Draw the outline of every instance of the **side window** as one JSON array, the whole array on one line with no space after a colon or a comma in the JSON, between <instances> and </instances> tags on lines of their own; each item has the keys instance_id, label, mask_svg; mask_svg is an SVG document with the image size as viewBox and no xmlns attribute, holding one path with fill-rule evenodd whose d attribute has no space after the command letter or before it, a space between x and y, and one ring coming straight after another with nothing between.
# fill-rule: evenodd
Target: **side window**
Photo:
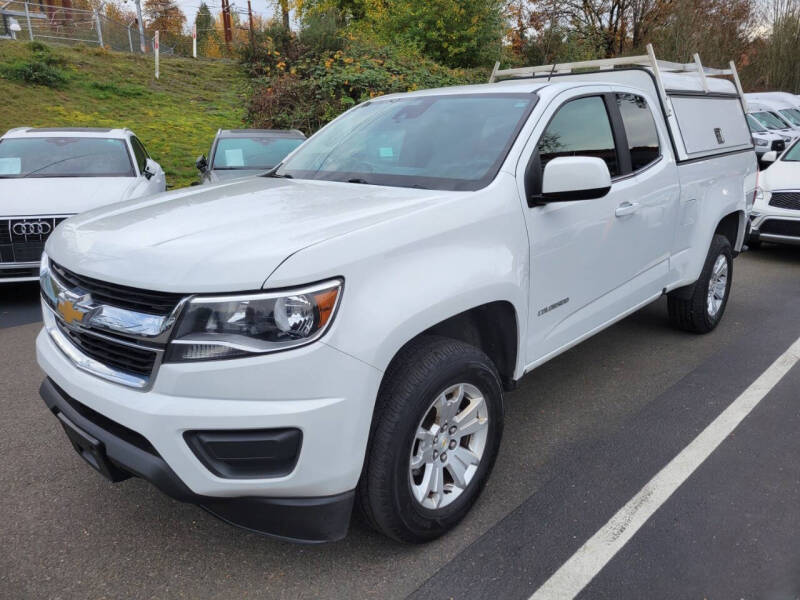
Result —
<instances>
[{"instance_id":1,"label":"side window","mask_svg":"<svg viewBox=\"0 0 800 600\"><path fill-rule=\"evenodd\" d=\"M140 173L144 171L146 164L146 159L149 157L144 147L140 141L135 137L131 137L130 140L139 169Z\"/></svg>"},{"instance_id":2,"label":"side window","mask_svg":"<svg viewBox=\"0 0 800 600\"><path fill-rule=\"evenodd\" d=\"M576 99L568 102L561 107L550 122L539 141L538 146L542 170L551 159L564 156L589 156L601 158L606 162L612 177L620 175L620 168L609 118L603 98L598 95Z\"/></svg>"},{"instance_id":3,"label":"side window","mask_svg":"<svg viewBox=\"0 0 800 600\"><path fill-rule=\"evenodd\" d=\"M648 165L660 157L659 139L653 115L644 98L634 94L616 93L616 101L620 111L625 130L631 157L631 167L634 172Z\"/></svg>"}]
</instances>

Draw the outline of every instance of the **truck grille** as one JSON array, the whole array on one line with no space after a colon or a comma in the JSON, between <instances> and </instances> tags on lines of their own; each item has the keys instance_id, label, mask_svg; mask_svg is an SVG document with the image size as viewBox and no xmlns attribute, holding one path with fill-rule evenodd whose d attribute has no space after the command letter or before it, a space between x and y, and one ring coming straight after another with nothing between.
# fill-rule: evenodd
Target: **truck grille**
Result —
<instances>
[{"instance_id":1,"label":"truck grille","mask_svg":"<svg viewBox=\"0 0 800 600\"><path fill-rule=\"evenodd\" d=\"M759 231L763 234L770 234L794 237L800 237L800 221L793 221L770 219L761 224Z\"/></svg>"},{"instance_id":2,"label":"truck grille","mask_svg":"<svg viewBox=\"0 0 800 600\"><path fill-rule=\"evenodd\" d=\"M791 192L776 192L772 193L769 204L771 206L779 208L795 210L800 210L800 191L793 191Z\"/></svg>"},{"instance_id":3,"label":"truck grille","mask_svg":"<svg viewBox=\"0 0 800 600\"><path fill-rule=\"evenodd\" d=\"M782 152L785 148L785 144L784 140L773 140L771 144L771 148L770 149L779 153Z\"/></svg>"},{"instance_id":4,"label":"truck grille","mask_svg":"<svg viewBox=\"0 0 800 600\"><path fill-rule=\"evenodd\" d=\"M0 219L0 264L14 263L39 262L47 239L57 225L68 217L49 217L31 217L9 218ZM4 273L0 271L0 279Z\"/></svg>"},{"instance_id":5,"label":"truck grille","mask_svg":"<svg viewBox=\"0 0 800 600\"><path fill-rule=\"evenodd\" d=\"M157 352L143 347L138 348L122 341L114 341L112 337L107 335L100 336L86 331L69 328L65 326L58 320L58 326L61 331L81 352L113 369L146 377L150 377L155 366L157 356Z\"/></svg>"},{"instance_id":6,"label":"truck grille","mask_svg":"<svg viewBox=\"0 0 800 600\"><path fill-rule=\"evenodd\" d=\"M51 267L61 281L70 287L77 288L89 293L95 301L117 307L143 313L162 316L170 314L184 296L180 294L145 290L104 282L74 273L51 261Z\"/></svg>"}]
</instances>

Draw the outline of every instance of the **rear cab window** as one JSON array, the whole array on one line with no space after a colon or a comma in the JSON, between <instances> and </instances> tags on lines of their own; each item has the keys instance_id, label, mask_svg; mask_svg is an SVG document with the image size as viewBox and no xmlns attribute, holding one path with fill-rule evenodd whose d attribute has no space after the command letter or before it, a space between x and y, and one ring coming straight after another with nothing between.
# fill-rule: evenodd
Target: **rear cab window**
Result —
<instances>
[{"instance_id":1,"label":"rear cab window","mask_svg":"<svg viewBox=\"0 0 800 600\"><path fill-rule=\"evenodd\" d=\"M658 134L653 114L644 97L629 93L616 93L616 102L622 118L631 160L631 168L634 173L650 165L660 158L661 154Z\"/></svg>"}]
</instances>

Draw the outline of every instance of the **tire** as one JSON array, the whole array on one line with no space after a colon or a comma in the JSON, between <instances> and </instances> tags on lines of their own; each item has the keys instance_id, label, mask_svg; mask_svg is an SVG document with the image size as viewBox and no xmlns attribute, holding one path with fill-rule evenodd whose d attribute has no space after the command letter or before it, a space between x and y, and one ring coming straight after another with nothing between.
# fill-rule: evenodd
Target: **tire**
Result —
<instances>
[{"instance_id":1,"label":"tire","mask_svg":"<svg viewBox=\"0 0 800 600\"><path fill-rule=\"evenodd\" d=\"M435 539L454 527L468 512L486 483L497 455L503 428L503 392L499 376L491 360L477 348L456 340L435 336L422 336L408 344L392 362L380 388L371 438L357 495L359 505L370 524L379 531L399 541L417 543ZM478 463L462 469L463 465L479 455ZM467 423L472 423L475 432L467 436ZM453 473L460 474L461 488ZM441 473L443 480L436 480L437 473ZM412 460L419 466L412 470ZM449 427L440 430L446 421Z\"/></svg>"},{"instance_id":2,"label":"tire","mask_svg":"<svg viewBox=\"0 0 800 600\"><path fill-rule=\"evenodd\" d=\"M730 294L733 272L733 258L731 243L725 236L716 234L713 238L701 275L693 285L675 290L668 295L668 309L670 322L677 328L696 333L709 333L718 325L724 314ZM710 288L713 277L716 287L713 303L710 297ZM718 275L724 270L724 284Z\"/></svg>"}]
</instances>

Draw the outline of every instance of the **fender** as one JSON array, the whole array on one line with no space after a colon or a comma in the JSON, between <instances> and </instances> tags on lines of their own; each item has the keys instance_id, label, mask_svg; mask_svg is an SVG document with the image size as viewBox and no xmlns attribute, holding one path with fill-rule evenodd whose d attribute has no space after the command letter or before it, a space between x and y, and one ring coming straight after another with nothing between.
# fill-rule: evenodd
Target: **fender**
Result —
<instances>
[{"instance_id":1,"label":"fender","mask_svg":"<svg viewBox=\"0 0 800 600\"><path fill-rule=\"evenodd\" d=\"M480 305L495 301L508 301L514 308L518 325L516 374L521 374L525 357L518 340L525 339L529 280L529 245L520 206L516 199L514 178L502 172L492 184L479 191L454 194L451 200L313 245L298 252L279 266L266 282L266 287L280 287L341 275L345 281L341 304L331 329L322 341L383 371L399 349L412 338L441 321Z\"/></svg>"},{"instance_id":2,"label":"fender","mask_svg":"<svg viewBox=\"0 0 800 600\"><path fill-rule=\"evenodd\" d=\"M700 275L711 240L720 222L731 213L740 213L738 231L733 250L738 253L743 245L748 205L747 197L754 193L757 168L753 152L745 152L720 158L710 157L706 160L679 164L678 172L682 189L678 222L676 228L674 249L670 261L674 282L667 291L694 283ZM709 179L708 174L710 169L715 169L716 177Z\"/></svg>"}]
</instances>

